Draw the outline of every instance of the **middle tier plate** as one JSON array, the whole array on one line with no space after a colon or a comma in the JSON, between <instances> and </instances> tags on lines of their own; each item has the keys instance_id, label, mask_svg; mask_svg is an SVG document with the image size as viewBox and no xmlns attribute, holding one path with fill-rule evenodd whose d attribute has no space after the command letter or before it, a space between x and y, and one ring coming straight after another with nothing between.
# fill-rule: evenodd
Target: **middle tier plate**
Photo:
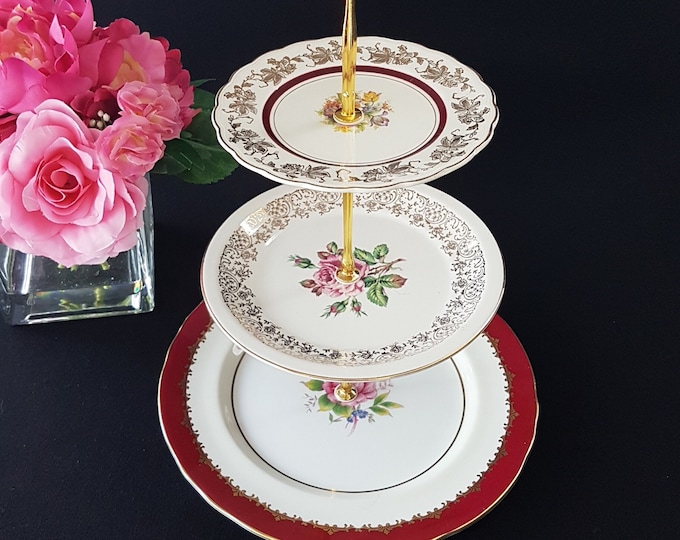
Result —
<instances>
[{"instance_id":1,"label":"middle tier plate","mask_svg":"<svg viewBox=\"0 0 680 540\"><path fill-rule=\"evenodd\" d=\"M218 230L207 248L201 271L201 284L205 303L214 321L237 345L258 358L283 369L304 375L332 381L363 381L389 378L415 372L433 365L460 351L484 330L497 311L504 290L504 267L499 247L485 224L465 205L433 187L420 187L354 195L354 259L360 278L350 285L335 280L342 250L342 193L277 187L249 201L229 217Z\"/></svg>"}]
</instances>

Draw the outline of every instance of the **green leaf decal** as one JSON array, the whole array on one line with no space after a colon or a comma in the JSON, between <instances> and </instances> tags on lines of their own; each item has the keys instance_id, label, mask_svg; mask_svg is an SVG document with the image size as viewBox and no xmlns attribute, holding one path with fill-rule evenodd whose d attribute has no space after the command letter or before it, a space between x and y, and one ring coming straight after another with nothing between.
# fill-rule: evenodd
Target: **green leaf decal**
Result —
<instances>
[{"instance_id":1,"label":"green leaf decal","mask_svg":"<svg viewBox=\"0 0 680 540\"><path fill-rule=\"evenodd\" d=\"M329 242L331 243L327 244L326 248L330 253L337 254L338 250L338 248L337 243L333 242Z\"/></svg>"},{"instance_id":2,"label":"green leaf decal","mask_svg":"<svg viewBox=\"0 0 680 540\"><path fill-rule=\"evenodd\" d=\"M402 277L396 274L385 275L380 277L379 280L380 284L388 288L400 288L406 283L407 279Z\"/></svg>"},{"instance_id":3,"label":"green leaf decal","mask_svg":"<svg viewBox=\"0 0 680 540\"><path fill-rule=\"evenodd\" d=\"M389 394L389 392L378 395L374 400L373 405L378 405L386 399Z\"/></svg>"},{"instance_id":4,"label":"green leaf decal","mask_svg":"<svg viewBox=\"0 0 680 540\"><path fill-rule=\"evenodd\" d=\"M377 262L376 258L369 252L355 247L354 252L354 258L355 258L370 265L375 265Z\"/></svg>"},{"instance_id":5,"label":"green leaf decal","mask_svg":"<svg viewBox=\"0 0 680 540\"><path fill-rule=\"evenodd\" d=\"M310 380L302 383L311 391L322 391L323 389L323 381L319 380Z\"/></svg>"},{"instance_id":6,"label":"green leaf decal","mask_svg":"<svg viewBox=\"0 0 680 540\"><path fill-rule=\"evenodd\" d=\"M373 251L373 255L376 259L381 260L389 253L389 249L387 245L386 244L383 244L376 246Z\"/></svg>"},{"instance_id":7,"label":"green leaf decal","mask_svg":"<svg viewBox=\"0 0 680 540\"><path fill-rule=\"evenodd\" d=\"M386 408L388 409L392 409L403 408L403 405L399 404L395 402L387 401L381 403L381 406Z\"/></svg>"},{"instance_id":8,"label":"green leaf decal","mask_svg":"<svg viewBox=\"0 0 680 540\"><path fill-rule=\"evenodd\" d=\"M316 267L309 258L301 257L298 255L291 255L288 260L296 266L304 269L311 268L316 268Z\"/></svg>"},{"instance_id":9,"label":"green leaf decal","mask_svg":"<svg viewBox=\"0 0 680 540\"><path fill-rule=\"evenodd\" d=\"M367 293L367 297L369 301L381 307L386 307L388 303L388 298L383 287L382 287L378 281L368 288Z\"/></svg>"},{"instance_id":10,"label":"green leaf decal","mask_svg":"<svg viewBox=\"0 0 680 540\"><path fill-rule=\"evenodd\" d=\"M318 398L319 411L331 411L333 408L335 404L332 402L330 400L326 394L323 395Z\"/></svg>"},{"instance_id":11,"label":"green leaf decal","mask_svg":"<svg viewBox=\"0 0 680 540\"><path fill-rule=\"evenodd\" d=\"M365 287L369 287L373 285L377 280L378 279L374 276L368 275L363 278L364 285Z\"/></svg>"},{"instance_id":12,"label":"green leaf decal","mask_svg":"<svg viewBox=\"0 0 680 540\"><path fill-rule=\"evenodd\" d=\"M389 410L380 406L373 406L369 407L369 410L380 416L391 416L391 414Z\"/></svg>"},{"instance_id":13,"label":"green leaf decal","mask_svg":"<svg viewBox=\"0 0 680 540\"><path fill-rule=\"evenodd\" d=\"M348 418L351 414L352 410L352 406L344 406L338 403L334 405L333 410L332 408L333 413L340 417Z\"/></svg>"}]
</instances>

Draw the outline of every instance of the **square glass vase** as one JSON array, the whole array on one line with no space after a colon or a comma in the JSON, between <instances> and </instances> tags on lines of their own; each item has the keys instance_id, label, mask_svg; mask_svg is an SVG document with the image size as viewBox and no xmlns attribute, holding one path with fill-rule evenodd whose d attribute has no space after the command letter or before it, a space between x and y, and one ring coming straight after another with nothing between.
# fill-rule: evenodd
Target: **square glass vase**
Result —
<instances>
[{"instance_id":1,"label":"square glass vase","mask_svg":"<svg viewBox=\"0 0 680 540\"><path fill-rule=\"evenodd\" d=\"M144 225L137 232L137 244L131 249L107 260L102 264L65 267L46 257L27 254L0 244L0 309L4 320L12 326L150 312L154 309L154 237L151 195L150 190L143 215Z\"/></svg>"}]
</instances>

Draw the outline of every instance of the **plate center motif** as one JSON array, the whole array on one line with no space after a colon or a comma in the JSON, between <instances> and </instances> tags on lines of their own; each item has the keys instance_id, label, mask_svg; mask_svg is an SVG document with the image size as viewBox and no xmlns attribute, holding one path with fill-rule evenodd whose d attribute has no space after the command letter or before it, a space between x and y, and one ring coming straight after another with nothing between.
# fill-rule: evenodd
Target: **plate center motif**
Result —
<instances>
[{"instance_id":1,"label":"plate center motif","mask_svg":"<svg viewBox=\"0 0 680 540\"><path fill-rule=\"evenodd\" d=\"M442 132L446 115L445 105L439 96L423 85L419 86L401 78L398 72L383 69L371 71L361 70L357 76L357 84L366 89L357 93L357 107L363 114L363 121L357 126L341 126L331 118L338 107L336 90L339 73L336 69L326 69L311 73L309 77L296 77L273 94L264 107L264 128L276 145L287 149L291 154L324 166L333 165L341 167L378 166L388 161L405 160L433 141Z\"/></svg>"},{"instance_id":2,"label":"plate center motif","mask_svg":"<svg viewBox=\"0 0 680 540\"><path fill-rule=\"evenodd\" d=\"M453 446L464 419L465 394L460 376L453 362L445 362L413 375L388 381L361 383L358 402L348 406L330 403L325 397L332 393L332 383L325 383L327 389L316 390L315 381L303 380L298 376L283 372L246 355L237 369L232 392L234 414L241 432L255 453L274 469L286 476L303 484L328 491L356 493L386 489L411 480L427 471Z\"/></svg>"}]
</instances>

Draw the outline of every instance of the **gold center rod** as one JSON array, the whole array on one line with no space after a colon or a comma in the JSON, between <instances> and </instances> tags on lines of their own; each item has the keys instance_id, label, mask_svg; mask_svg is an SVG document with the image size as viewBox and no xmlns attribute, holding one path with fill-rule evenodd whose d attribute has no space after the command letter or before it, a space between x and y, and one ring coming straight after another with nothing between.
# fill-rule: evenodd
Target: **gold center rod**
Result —
<instances>
[{"instance_id":1,"label":"gold center rod","mask_svg":"<svg viewBox=\"0 0 680 540\"><path fill-rule=\"evenodd\" d=\"M356 17L354 7L354 0L346 0L345 7L345 16L343 25L342 62L342 77L341 110L335 112L336 119L339 123L350 125L357 121L357 112L355 106L355 90L357 43L357 32ZM341 266L336 277L342 282L349 283L355 280L355 267L353 255L352 234L352 221L353 199L352 193L343 193L343 231L344 239Z\"/></svg>"},{"instance_id":2,"label":"gold center rod","mask_svg":"<svg viewBox=\"0 0 680 540\"><path fill-rule=\"evenodd\" d=\"M345 7L345 14L343 26L342 53L342 86L341 101L342 109L337 114L343 122L351 123L355 118L355 83L357 48L357 30L356 17L354 7L354 0L346 0Z\"/></svg>"},{"instance_id":3,"label":"gold center rod","mask_svg":"<svg viewBox=\"0 0 680 540\"><path fill-rule=\"evenodd\" d=\"M343 247L343 251L341 261L341 267L337 275L338 279L343 282L349 283L355 280L354 272L355 273L353 253L352 234L352 227L353 197L353 193L343 193L343 236L344 240Z\"/></svg>"}]
</instances>

